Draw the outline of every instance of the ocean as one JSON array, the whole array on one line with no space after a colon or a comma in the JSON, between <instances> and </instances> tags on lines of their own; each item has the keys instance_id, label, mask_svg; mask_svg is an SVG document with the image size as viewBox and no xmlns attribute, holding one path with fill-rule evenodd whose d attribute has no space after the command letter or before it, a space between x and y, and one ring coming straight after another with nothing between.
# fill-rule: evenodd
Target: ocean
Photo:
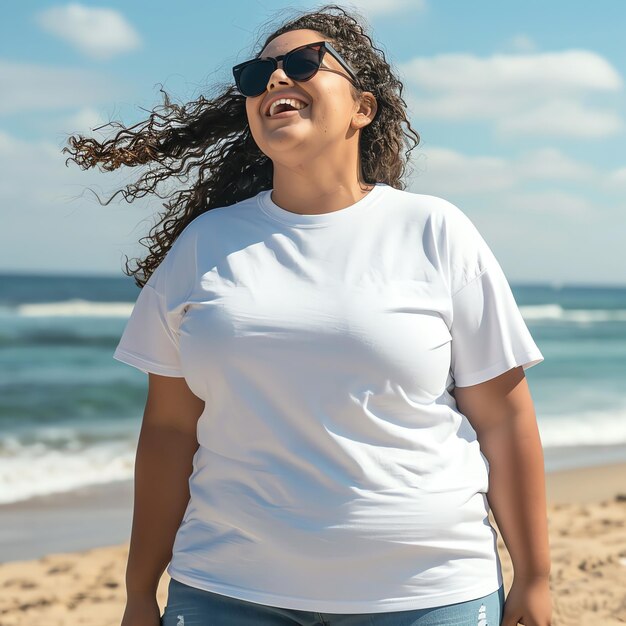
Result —
<instances>
[{"instance_id":1,"label":"ocean","mask_svg":"<svg viewBox=\"0 0 626 626\"><path fill-rule=\"evenodd\" d=\"M131 278L46 275L0 274L0 504L20 501L35 496L69 491L83 486L132 479L136 449L147 390L147 374L111 358L139 291ZM514 296L545 361L526 371L537 415L547 471L626 460L626 287L561 286L545 284L521 285L511 284Z\"/></svg>"}]
</instances>

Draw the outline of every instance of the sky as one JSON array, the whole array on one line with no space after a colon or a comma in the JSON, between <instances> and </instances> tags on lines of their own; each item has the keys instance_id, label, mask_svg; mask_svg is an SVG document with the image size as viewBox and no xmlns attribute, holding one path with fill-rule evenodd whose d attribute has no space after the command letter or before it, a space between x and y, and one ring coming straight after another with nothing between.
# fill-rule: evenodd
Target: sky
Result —
<instances>
[{"instance_id":1,"label":"sky","mask_svg":"<svg viewBox=\"0 0 626 626\"><path fill-rule=\"evenodd\" d=\"M420 143L412 152L405 182L407 191L444 197L468 215L488 243L512 283L548 283L556 285L626 285L626 47L624 35L626 1L537 0L356 0L338 4L363 14L372 37L402 81L411 126L420 134ZM141 172L123 167L115 172L83 171L61 152L71 134L101 137L94 129L113 120L130 126L144 120L154 107L162 104L161 85L177 104L195 99L215 83L232 80L231 66L253 57L265 36L293 11L312 10L324 4L263 0L211 3L161 1L59 3L44 1L6 3L0 25L0 272L123 276L125 257L145 256L147 249L140 243L165 208L157 196L127 203L119 193L108 205L100 205L91 188L105 201L120 188L136 180Z\"/></svg>"}]
</instances>

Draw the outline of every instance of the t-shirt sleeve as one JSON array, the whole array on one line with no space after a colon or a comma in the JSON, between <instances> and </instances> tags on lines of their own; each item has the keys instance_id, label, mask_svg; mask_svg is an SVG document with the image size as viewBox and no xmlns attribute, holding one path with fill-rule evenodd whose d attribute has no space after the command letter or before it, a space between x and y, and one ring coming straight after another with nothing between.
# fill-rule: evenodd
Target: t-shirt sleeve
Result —
<instances>
[{"instance_id":1,"label":"t-shirt sleeve","mask_svg":"<svg viewBox=\"0 0 626 626\"><path fill-rule=\"evenodd\" d=\"M141 289L119 342L113 354L114 359L135 367L146 373L150 372L171 377L184 377L181 365L179 346L179 330L181 321L188 303L188 297L195 272L195 256L191 239L187 232L183 231Z\"/></svg>"},{"instance_id":2,"label":"t-shirt sleeve","mask_svg":"<svg viewBox=\"0 0 626 626\"><path fill-rule=\"evenodd\" d=\"M486 242L469 218L452 204L451 215L446 227L449 280L451 291L451 372L455 385L461 387L475 385L493 378L515 367L521 366L525 370L541 362L544 358L533 338L523 318L503 270Z\"/></svg>"}]
</instances>

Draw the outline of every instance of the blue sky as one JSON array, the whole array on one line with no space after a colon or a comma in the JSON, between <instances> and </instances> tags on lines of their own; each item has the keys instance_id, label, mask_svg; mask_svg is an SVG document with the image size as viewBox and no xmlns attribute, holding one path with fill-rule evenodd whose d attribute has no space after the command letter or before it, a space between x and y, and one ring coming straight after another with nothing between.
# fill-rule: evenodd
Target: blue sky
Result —
<instances>
[{"instance_id":1,"label":"blue sky","mask_svg":"<svg viewBox=\"0 0 626 626\"><path fill-rule=\"evenodd\" d=\"M421 144L411 152L413 172L406 180L408 191L441 196L456 204L472 219L491 247L511 282L551 282L561 284L626 284L626 47L622 30L626 22L626 2L540 1L358 0L341 4L366 16L376 45L383 50L404 83L411 124L421 136ZM312 9L323 4L250 0L226 3L142 2L7 3L0 26L0 271L121 275L124 258L146 254L138 240L146 234L162 208L156 197L128 204L120 197L102 207L87 187L95 189L104 200L140 173L129 168L110 173L81 170L60 153L69 133L96 135L89 130L113 119L128 125L144 120L147 110L161 103L160 83L176 103L194 99L213 83L231 80L231 66L249 58L258 39L281 21L284 9Z\"/></svg>"}]
</instances>

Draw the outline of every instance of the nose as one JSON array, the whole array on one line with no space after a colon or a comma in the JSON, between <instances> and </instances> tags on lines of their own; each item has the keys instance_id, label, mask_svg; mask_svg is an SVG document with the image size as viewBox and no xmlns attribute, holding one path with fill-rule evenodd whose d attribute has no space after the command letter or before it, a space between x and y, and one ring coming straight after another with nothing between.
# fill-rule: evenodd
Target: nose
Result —
<instances>
[{"instance_id":1,"label":"nose","mask_svg":"<svg viewBox=\"0 0 626 626\"><path fill-rule=\"evenodd\" d=\"M291 80L287 75L284 70L282 66L283 62L282 60L277 62L278 66L270 75L267 82L266 89L272 84L276 81L285 83L291 81ZM281 77L277 79L273 79L277 72L279 72L278 76Z\"/></svg>"}]
</instances>

